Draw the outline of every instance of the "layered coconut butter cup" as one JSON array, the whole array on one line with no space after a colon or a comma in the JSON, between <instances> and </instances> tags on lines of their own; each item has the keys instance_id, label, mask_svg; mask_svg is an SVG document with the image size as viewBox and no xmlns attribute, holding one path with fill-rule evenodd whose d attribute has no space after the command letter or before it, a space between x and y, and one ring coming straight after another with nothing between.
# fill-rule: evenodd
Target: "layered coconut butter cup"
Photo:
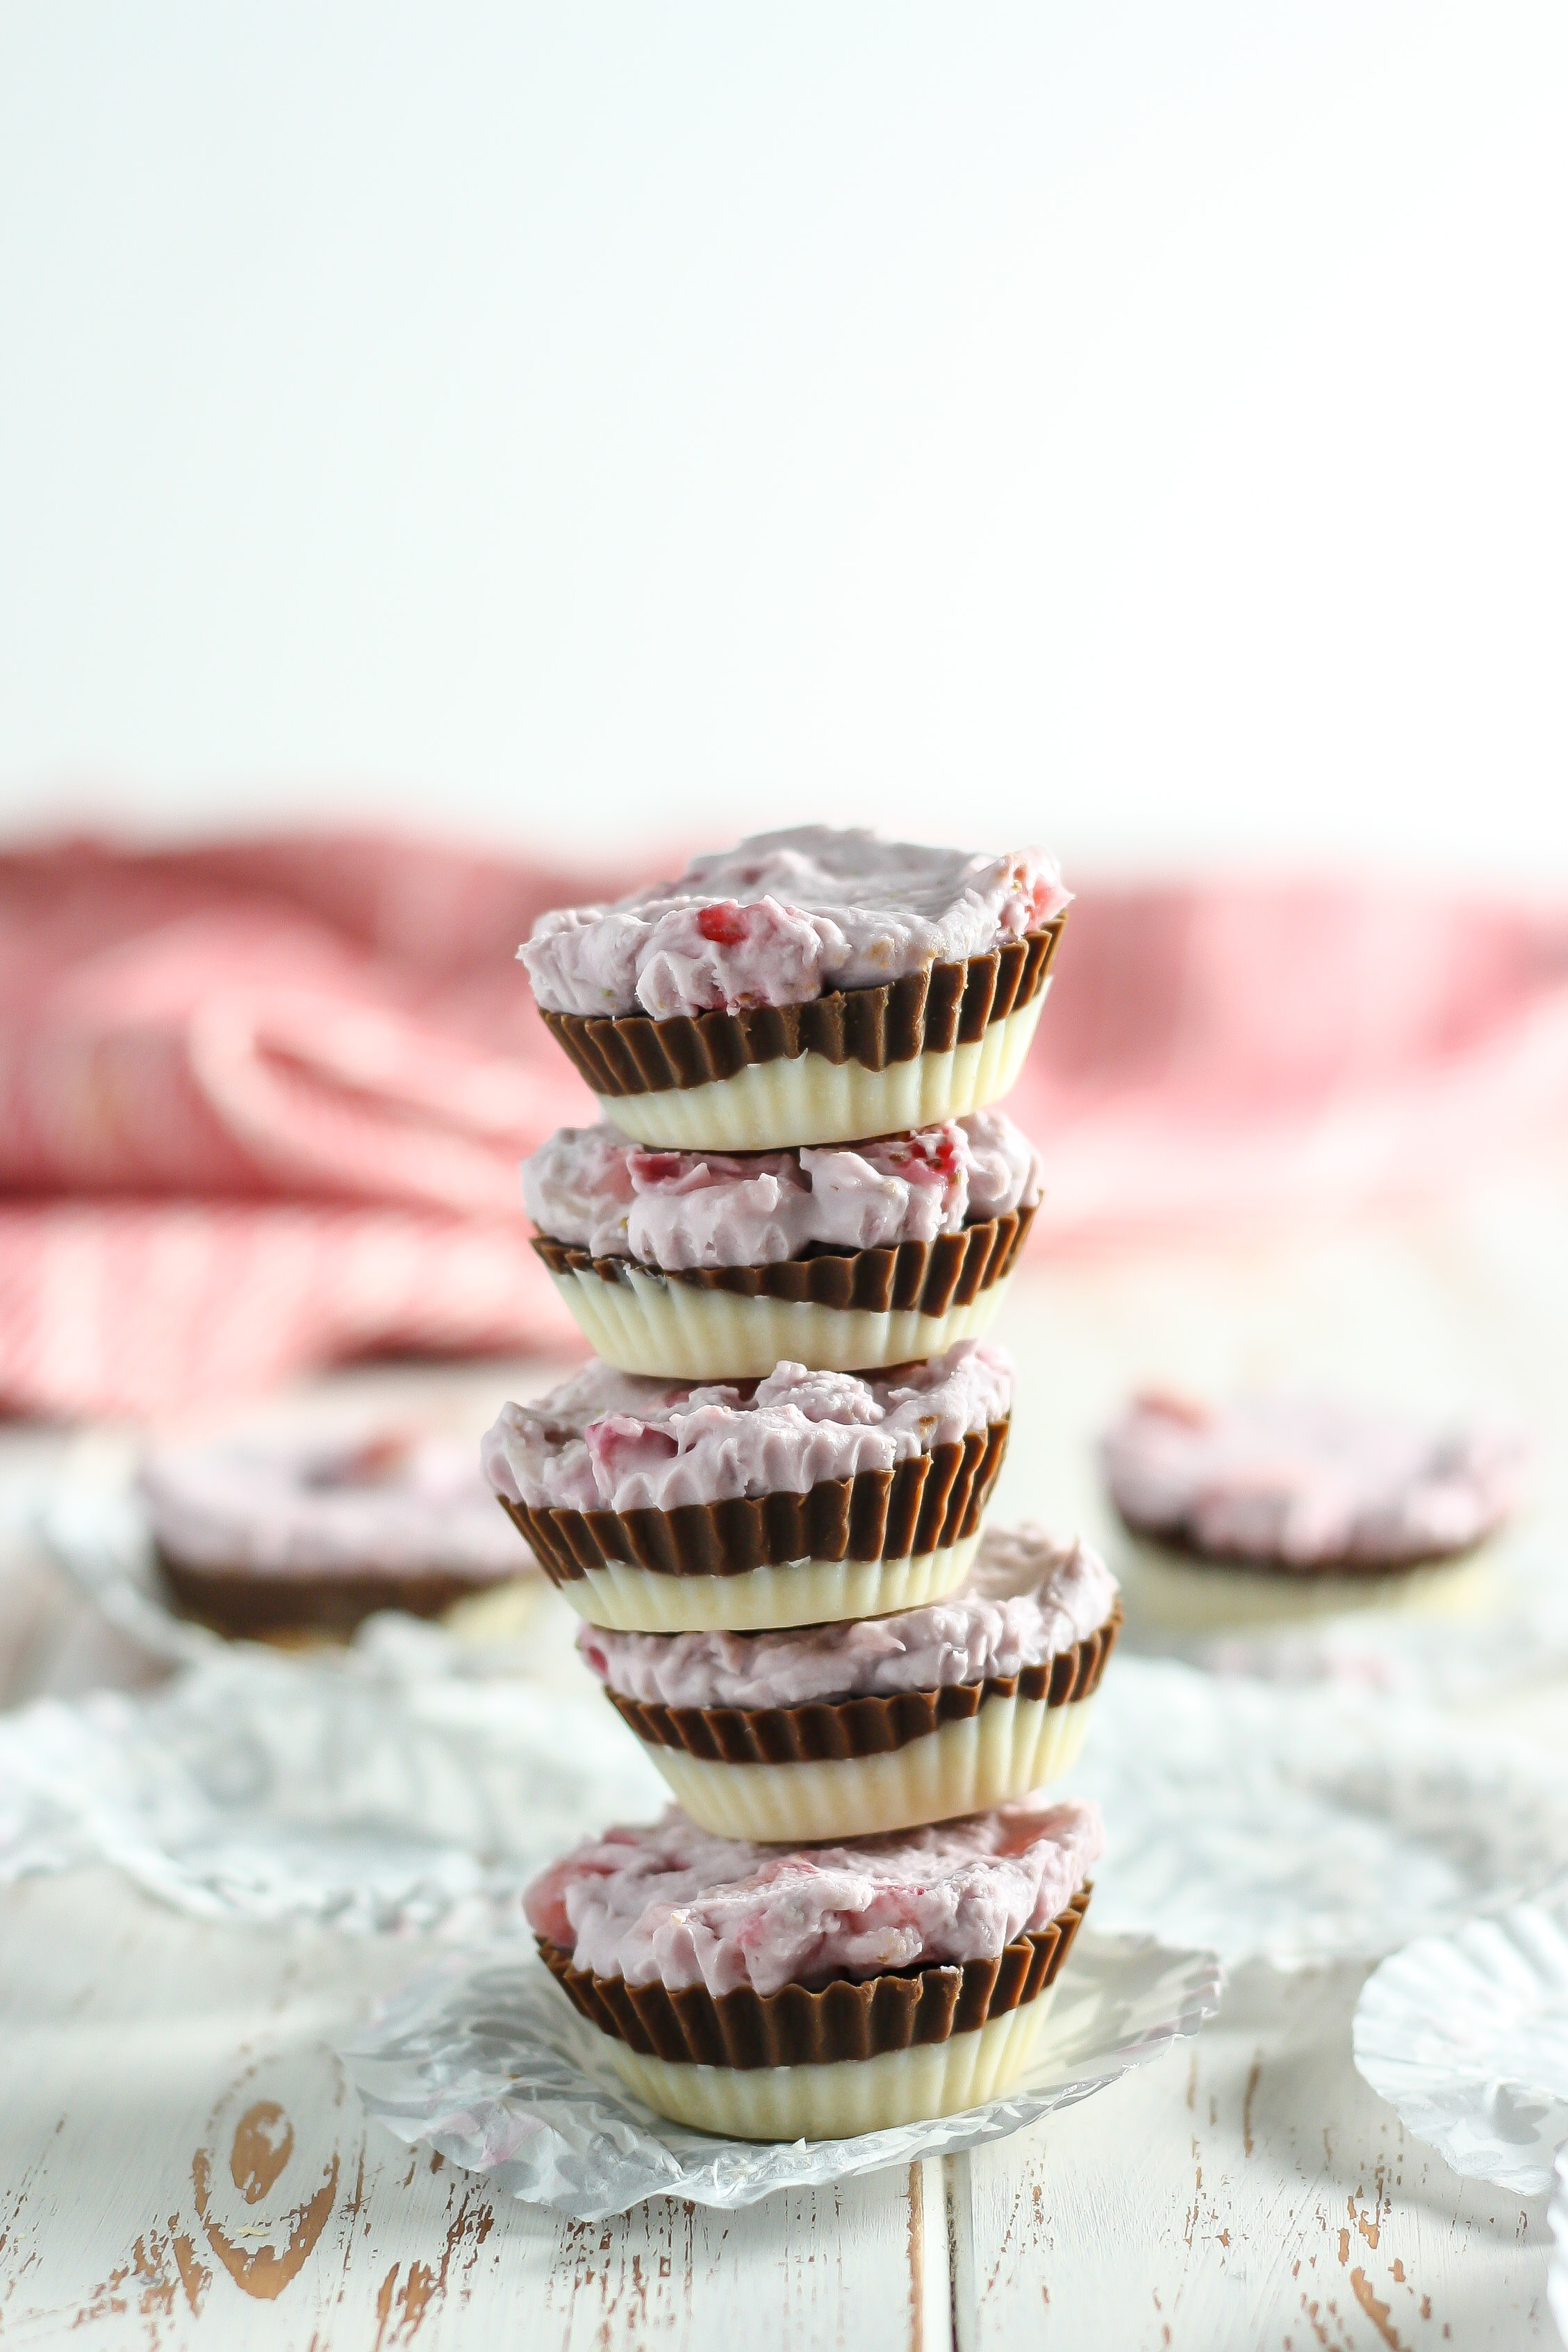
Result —
<instances>
[{"instance_id":1,"label":"layered coconut butter cup","mask_svg":"<svg viewBox=\"0 0 1568 2352\"><path fill-rule=\"evenodd\" d=\"M865 1370L925 1359L989 1328L1041 1194L1037 1158L1019 1130L998 1110L928 1129L840 1146L741 1155L656 1151L628 1142L612 1127L561 1130L523 1163L524 1200L539 1230L533 1244L596 1353L620 1370L650 1377L709 1381L763 1377L783 1360L823 1369Z\"/></svg>"},{"instance_id":2,"label":"layered coconut butter cup","mask_svg":"<svg viewBox=\"0 0 1568 2352\"><path fill-rule=\"evenodd\" d=\"M932 1360L863 1378L780 1362L760 1382L696 1388L638 1379L597 1363L535 1403L507 1405L482 1444L483 1465L492 1488L562 1595L591 1624L659 1633L818 1624L909 1609L949 1592L966 1577L1009 1435L1012 1391L1011 1360L988 1344L966 1340Z\"/></svg>"},{"instance_id":3,"label":"layered coconut butter cup","mask_svg":"<svg viewBox=\"0 0 1568 2352\"><path fill-rule=\"evenodd\" d=\"M578 1649L689 1816L714 1833L770 1843L854 1835L945 1820L1027 1795L1069 1768L1082 1746L1090 1707L1122 1620L1116 1584L1088 1548L1026 1528L986 1531L968 1580L945 1601L875 1620L758 1633L710 1633L672 1636L584 1628Z\"/></svg>"},{"instance_id":4,"label":"layered coconut butter cup","mask_svg":"<svg viewBox=\"0 0 1568 2352\"><path fill-rule=\"evenodd\" d=\"M1043 852L971 855L811 826L758 835L620 902L549 913L520 951L543 1017L600 1100L601 1124L555 1135L523 1168L537 1249L601 1361L535 1405L507 1405L483 1446L488 1482L583 1624L578 1649L679 1801L654 1828L612 1830L543 1874L526 1901L544 1959L628 2086L657 2111L701 2129L759 2139L835 2138L958 2111L1005 2092L1028 2065L1085 1905L1103 1832L1092 1805L1040 1803L1033 1793L1072 1761L1122 1616L1115 1583L1094 1554L1028 1528L1004 1536L982 1524L1011 1427L1011 1363L984 1341L1041 1195L1036 1153L1000 1109L1038 1024L1070 896Z\"/></svg>"},{"instance_id":5,"label":"layered coconut butter cup","mask_svg":"<svg viewBox=\"0 0 1568 2352\"><path fill-rule=\"evenodd\" d=\"M162 1448L148 1455L138 1480L162 1577L181 1612L229 1637L295 1642L345 1640L373 1612L392 1608L429 1619L495 1601L535 1565L499 1520L467 1443L403 1429L382 1429L337 1441L270 1432Z\"/></svg>"},{"instance_id":6,"label":"layered coconut butter cup","mask_svg":"<svg viewBox=\"0 0 1568 2352\"><path fill-rule=\"evenodd\" d=\"M1484 1598L1490 1569L1485 1547L1517 1506L1526 1453L1516 1435L1498 1429L1431 1426L1338 1400L1263 1394L1217 1406L1165 1391L1136 1397L1101 1440L1102 1463L1113 1504L1134 1542L1119 1563L1135 1620L1174 1633L1215 1633L1372 1607L1461 1612Z\"/></svg>"},{"instance_id":7,"label":"layered coconut butter cup","mask_svg":"<svg viewBox=\"0 0 1568 2352\"><path fill-rule=\"evenodd\" d=\"M673 1807L656 1826L612 1829L553 1864L528 1889L524 1906L546 1962L626 2085L655 2111L700 2129L754 2139L837 2138L960 2111L1007 2092L1038 2052L1053 1987L1090 1898L1086 1874L1103 1845L1097 1809L1074 1801L1049 1807L1007 1806L956 1823L786 1853L707 1834Z\"/></svg>"},{"instance_id":8,"label":"layered coconut butter cup","mask_svg":"<svg viewBox=\"0 0 1568 2352\"><path fill-rule=\"evenodd\" d=\"M545 1021L594 1091L608 1119L638 1142L682 1150L752 1150L861 1139L958 1117L998 1100L1014 1084L1040 1016L1069 898L1052 859L1036 849L989 856L886 841L869 832L810 826L751 837L732 851L696 857L683 875L612 904L556 910L542 917L520 953Z\"/></svg>"}]
</instances>

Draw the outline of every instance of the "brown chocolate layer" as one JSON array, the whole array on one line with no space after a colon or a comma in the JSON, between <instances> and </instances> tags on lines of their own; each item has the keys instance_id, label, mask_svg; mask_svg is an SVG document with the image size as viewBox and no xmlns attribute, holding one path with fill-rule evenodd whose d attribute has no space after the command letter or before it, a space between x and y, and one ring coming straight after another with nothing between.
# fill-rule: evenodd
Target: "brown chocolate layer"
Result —
<instances>
[{"instance_id":1,"label":"brown chocolate layer","mask_svg":"<svg viewBox=\"0 0 1568 2352\"><path fill-rule=\"evenodd\" d=\"M1455 1564L1482 1547L1497 1530L1458 1548L1428 1551L1416 1556L1381 1560L1343 1554L1305 1562L1228 1549L1213 1549L1202 1547L1186 1534L1139 1522L1116 1505L1123 1524L1137 1539L1171 1554L1170 1567L1222 1576L1226 1571L1241 1571L1276 1578L1284 1582L1309 1583L1322 1577L1375 1580L1395 1580L1424 1569Z\"/></svg>"},{"instance_id":2,"label":"brown chocolate layer","mask_svg":"<svg viewBox=\"0 0 1568 2352\"><path fill-rule=\"evenodd\" d=\"M255 1570L241 1567L217 1568L181 1561L160 1549L158 1568L182 1614L231 1639L349 1638L366 1616L392 1608L423 1618L435 1618L457 1601L495 1590L503 1580L449 1571L395 1572L369 1567L342 1572ZM519 1557L517 1573L524 1573L532 1563Z\"/></svg>"},{"instance_id":3,"label":"brown chocolate layer","mask_svg":"<svg viewBox=\"0 0 1568 2352\"><path fill-rule=\"evenodd\" d=\"M532 1237L532 1246L553 1274L592 1272L606 1282L627 1282L634 1269L651 1280L846 1309L945 1314L954 1305L966 1305L1011 1271L1035 1213L1032 1206L966 1225L958 1234L939 1235L933 1243L912 1242L852 1252L820 1251L771 1265L664 1270L622 1256L597 1256L543 1234Z\"/></svg>"},{"instance_id":4,"label":"brown chocolate layer","mask_svg":"<svg viewBox=\"0 0 1568 2352\"><path fill-rule=\"evenodd\" d=\"M747 1987L716 1997L701 1985L672 1991L659 1984L638 1988L573 1967L570 1954L545 1938L537 1938L541 1956L580 2014L602 2032L650 2058L743 2069L852 2061L947 2040L1028 2003L1051 1984L1063 1965L1089 1903L1092 1888L1086 1883L1045 1929L1027 1932L992 1958L887 1972L862 1982L839 1979L815 1990L793 1985L766 1997Z\"/></svg>"},{"instance_id":5,"label":"brown chocolate layer","mask_svg":"<svg viewBox=\"0 0 1568 2352\"><path fill-rule=\"evenodd\" d=\"M866 1471L844 1479L820 1482L804 1494L775 1492L763 1496L624 1512L538 1508L499 1498L552 1581L561 1586L612 1560L666 1575L731 1576L807 1559L898 1559L946 1548L977 1530L1005 1454L1010 1422L1006 1419L896 1465L891 1471Z\"/></svg>"},{"instance_id":6,"label":"brown chocolate layer","mask_svg":"<svg viewBox=\"0 0 1568 2352\"><path fill-rule=\"evenodd\" d=\"M1052 1659L1010 1675L883 1696L862 1696L790 1707L688 1707L639 1701L605 1686L605 1694L639 1739L706 1760L745 1765L839 1761L892 1751L936 1731L944 1723L973 1717L988 1698L1021 1698L1055 1706L1087 1698L1096 1690L1124 1620L1119 1601L1105 1624Z\"/></svg>"},{"instance_id":7,"label":"brown chocolate layer","mask_svg":"<svg viewBox=\"0 0 1568 2352\"><path fill-rule=\"evenodd\" d=\"M1064 913L1041 929L965 961L939 962L882 985L831 992L806 1003L657 1018L641 1014L590 1016L543 1011L542 1017L596 1094L611 1097L688 1089L731 1076L747 1064L797 1057L810 1050L840 1066L852 1059L872 1071L979 1040L989 1024L1031 1001L1044 986L1066 918Z\"/></svg>"}]
</instances>

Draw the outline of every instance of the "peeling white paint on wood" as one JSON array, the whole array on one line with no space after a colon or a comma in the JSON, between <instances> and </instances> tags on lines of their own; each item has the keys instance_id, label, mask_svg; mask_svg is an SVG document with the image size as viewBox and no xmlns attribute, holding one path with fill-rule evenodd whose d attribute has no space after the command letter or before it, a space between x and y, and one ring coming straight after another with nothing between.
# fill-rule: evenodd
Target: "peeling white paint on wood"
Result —
<instances>
[{"instance_id":1,"label":"peeling white paint on wood","mask_svg":"<svg viewBox=\"0 0 1568 2352\"><path fill-rule=\"evenodd\" d=\"M422 1946L217 1928L162 1911L109 1873L26 1883L0 1898L0 2034L5 2092L0 2123L0 2342L29 2344L66 2333L80 2347L265 2346L317 2352L517 2346L524 2319L528 2344L591 2348L737 2340L854 2352L913 2352L950 2340L947 2236L941 2165L784 2197L737 2216L661 2200L612 2221L584 2225L488 2196L482 2182L366 2126L329 2049L370 1998L431 1956Z\"/></svg>"},{"instance_id":2,"label":"peeling white paint on wood","mask_svg":"<svg viewBox=\"0 0 1568 2352\"><path fill-rule=\"evenodd\" d=\"M318 2352L517 2344L585 2348L744 2342L861 2352L985 2352L1022 2344L1143 2347L1277 2347L1293 2352L1547 2346L1544 2206L1458 2181L1359 2080L1350 2059L1350 2017L1363 1970L1243 1971L1205 2037L1019 2137L964 2156L726 2215L660 2200L625 2217L585 2226L490 2197L482 2181L367 2129L329 2049L366 2000L428 1957L420 1946L273 1936L190 1922L159 1909L107 1872L30 1883L0 1898L0 2037L6 2089L0 2126L0 2343L39 2343L67 2333L84 2347L283 2347Z\"/></svg>"},{"instance_id":3,"label":"peeling white paint on wood","mask_svg":"<svg viewBox=\"0 0 1568 2352\"><path fill-rule=\"evenodd\" d=\"M1556 2344L1545 2301L1545 2204L1458 2179L1436 2153L1415 2141L1354 2070L1349 2021L1365 1971L1359 1964L1285 1975L1260 1963L1238 1972L1218 2021L1195 2042L1129 2077L1098 2100L972 2158L977 2347L1104 2344L1137 2352L1232 2344L1285 2352L1428 2352ZM1083 2259L1094 2244L1107 2251L1099 2263Z\"/></svg>"}]
</instances>

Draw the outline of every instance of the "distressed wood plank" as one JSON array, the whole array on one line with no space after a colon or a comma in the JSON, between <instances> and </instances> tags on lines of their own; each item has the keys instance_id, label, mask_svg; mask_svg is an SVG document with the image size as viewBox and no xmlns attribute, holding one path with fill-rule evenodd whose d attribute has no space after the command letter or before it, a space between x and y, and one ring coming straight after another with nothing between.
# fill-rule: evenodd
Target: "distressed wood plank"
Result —
<instances>
[{"instance_id":1,"label":"distressed wood plank","mask_svg":"<svg viewBox=\"0 0 1568 2352\"><path fill-rule=\"evenodd\" d=\"M1545 2206L1458 2179L1436 2153L1415 2141L1354 2070L1349 2021L1365 1971L1359 1964L1288 1975L1259 1963L1238 1972L1218 2021L1198 2039L1081 2107L971 2158L974 2296L960 2315L958 2343L971 2352L1024 2343L1116 2346L1118 2352L1317 2352L1507 2351L1556 2342L1545 2303Z\"/></svg>"},{"instance_id":2,"label":"distressed wood plank","mask_svg":"<svg viewBox=\"0 0 1568 2352\"><path fill-rule=\"evenodd\" d=\"M541 2341L574 2347L663 2343L700 2347L737 2341L859 2352L862 2345L908 2347L910 2352L937 2352L949 2342L946 2231L939 2164L775 2198L741 2213L723 2215L660 2199L613 2224L568 2225L540 2316Z\"/></svg>"},{"instance_id":3,"label":"distressed wood plank","mask_svg":"<svg viewBox=\"0 0 1568 2352\"><path fill-rule=\"evenodd\" d=\"M0 2034L6 2091L0 2124L0 2331L9 2343L46 2342L68 2334L84 2348L260 2346L309 2352L516 2346L523 2320L530 2345L596 2348L705 2343L720 2328L771 2348L849 2344L862 2352L934 2352L949 2340L946 2245L940 2167L928 2192L920 2169L775 2200L736 2216L664 2200L587 2228L487 2194L482 2181L367 2128L329 2050L375 1991L388 1990L428 1956L419 1944L215 1928L154 1907L107 1872L26 1883L0 1898Z\"/></svg>"}]
</instances>

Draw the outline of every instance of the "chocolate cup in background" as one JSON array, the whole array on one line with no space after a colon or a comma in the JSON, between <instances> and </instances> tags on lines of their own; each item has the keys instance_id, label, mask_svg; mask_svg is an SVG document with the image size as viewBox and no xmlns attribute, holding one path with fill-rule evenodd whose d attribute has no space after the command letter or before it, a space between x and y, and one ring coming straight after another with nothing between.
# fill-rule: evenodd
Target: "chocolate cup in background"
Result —
<instances>
[{"instance_id":1,"label":"chocolate cup in background","mask_svg":"<svg viewBox=\"0 0 1568 2352\"><path fill-rule=\"evenodd\" d=\"M1461 1617L1487 1604L1495 1576L1497 1530L1466 1549L1382 1563L1343 1558L1303 1566L1249 1556L1210 1553L1166 1530L1140 1526L1117 1510L1128 1540L1117 1549L1113 1563L1134 1630L1166 1636L1214 1637L1299 1623L1367 1609Z\"/></svg>"},{"instance_id":2,"label":"chocolate cup in background","mask_svg":"<svg viewBox=\"0 0 1568 2352\"><path fill-rule=\"evenodd\" d=\"M634 1987L575 1968L568 1952L539 1937L540 1954L579 2014L602 2035L606 2053L627 2085L657 2111L696 2126L754 2138L835 2137L961 2110L1005 2091L1034 2055L1052 1992L1086 1911L1092 1890L1086 1883L1043 1930L1026 1932L991 1959L915 1967L857 1981L841 1978L817 1989L791 1985L768 1996L745 1988L716 1997L700 1986L671 1991L661 1985Z\"/></svg>"},{"instance_id":3,"label":"chocolate cup in background","mask_svg":"<svg viewBox=\"0 0 1568 2352\"><path fill-rule=\"evenodd\" d=\"M967 1224L956 1234L852 1252L820 1250L774 1265L662 1270L624 1256L599 1256L543 1234L532 1240L569 1308L597 1353L620 1370L653 1377L703 1381L766 1376L782 1360L817 1369L866 1370L924 1360L988 1328L1036 1213L1029 1206Z\"/></svg>"},{"instance_id":4,"label":"chocolate cup in background","mask_svg":"<svg viewBox=\"0 0 1568 2352\"><path fill-rule=\"evenodd\" d=\"M884 1696L863 1696L788 1707L684 1707L632 1699L605 1686L605 1693L691 1818L712 1833L768 1843L799 1843L892 1831L958 1817L1027 1795L1070 1768L1081 1748L1090 1709L1124 1620L1119 1603L1103 1625L1053 1658L1011 1675Z\"/></svg>"},{"instance_id":5,"label":"chocolate cup in background","mask_svg":"<svg viewBox=\"0 0 1568 2352\"><path fill-rule=\"evenodd\" d=\"M939 962L881 985L831 992L805 1003L656 1018L646 1015L588 1016L543 1011L542 1018L598 1097L602 1113L634 1140L664 1148L743 1150L837 1142L896 1132L965 1115L999 1099L1015 1081L1041 1010L1065 915L1022 938L962 961Z\"/></svg>"},{"instance_id":6,"label":"chocolate cup in background","mask_svg":"<svg viewBox=\"0 0 1568 2352\"><path fill-rule=\"evenodd\" d=\"M365 1618L382 1610L397 1610L426 1620L439 1618L456 1605L502 1592L514 1580L476 1576L454 1570L392 1571L368 1567L341 1571L312 1570L272 1571L240 1567L218 1568L181 1560L160 1546L155 1555L159 1572L180 1614L227 1638L291 1644L347 1642ZM518 1562L518 1576L528 1575L533 1564L525 1559Z\"/></svg>"},{"instance_id":7,"label":"chocolate cup in background","mask_svg":"<svg viewBox=\"0 0 1568 2352\"><path fill-rule=\"evenodd\" d=\"M633 1631L751 1630L883 1614L946 1596L967 1574L986 1507L1005 1456L1011 1421L1005 1419L883 1470L818 1483L808 1491L622 1512L538 1508L499 1498L543 1570L576 1611L591 1623Z\"/></svg>"}]
</instances>

